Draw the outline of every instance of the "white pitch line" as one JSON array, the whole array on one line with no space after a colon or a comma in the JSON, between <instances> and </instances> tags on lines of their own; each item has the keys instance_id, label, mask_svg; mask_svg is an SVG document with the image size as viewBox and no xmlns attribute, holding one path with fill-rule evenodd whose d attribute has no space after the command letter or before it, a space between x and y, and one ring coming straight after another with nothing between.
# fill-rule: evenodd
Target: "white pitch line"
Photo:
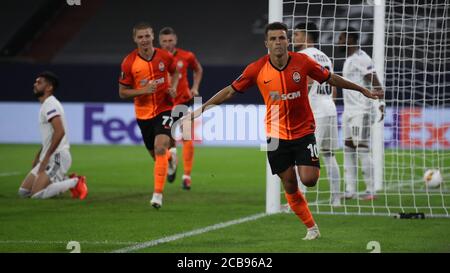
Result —
<instances>
[{"instance_id":1,"label":"white pitch line","mask_svg":"<svg viewBox=\"0 0 450 273\"><path fill-rule=\"evenodd\" d=\"M7 172L3 173L0 173L0 177L12 176L20 174L20 172Z\"/></svg>"},{"instance_id":2,"label":"white pitch line","mask_svg":"<svg viewBox=\"0 0 450 273\"><path fill-rule=\"evenodd\" d=\"M0 244L45 244L49 245L62 244L66 244L72 240L64 241L49 241L29 240L2 240L4 241L0 241ZM104 240L106 241L78 241L81 245L85 244L92 245L123 245L138 244L141 242L132 242L110 241Z\"/></svg>"},{"instance_id":3,"label":"white pitch line","mask_svg":"<svg viewBox=\"0 0 450 273\"><path fill-rule=\"evenodd\" d=\"M170 242L181 239L197 235L224 228L234 225L239 224L250 221L256 220L263 217L269 215L265 213L261 213L250 216L226 222L220 223L202 228L193 230L188 232L180 233L173 235L150 241L144 242L127 247L112 251L112 253L126 253L131 252L145 248L155 246L159 244Z\"/></svg>"}]
</instances>

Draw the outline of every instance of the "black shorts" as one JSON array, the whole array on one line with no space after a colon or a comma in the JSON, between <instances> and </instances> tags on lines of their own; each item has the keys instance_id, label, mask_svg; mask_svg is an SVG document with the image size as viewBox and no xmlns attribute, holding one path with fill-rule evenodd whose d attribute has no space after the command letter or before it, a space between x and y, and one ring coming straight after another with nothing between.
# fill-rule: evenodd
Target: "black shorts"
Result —
<instances>
[{"instance_id":1,"label":"black shorts","mask_svg":"<svg viewBox=\"0 0 450 273\"><path fill-rule=\"evenodd\" d=\"M314 166L320 168L318 149L316 143L315 134L310 134L301 138L293 140L285 140L279 139L279 144L277 149L273 151L268 151L268 158L271 169L273 174L277 174L281 173L289 168L289 167L294 166L304 165L309 166ZM275 140L270 138L266 141L270 142Z\"/></svg>"},{"instance_id":2,"label":"black shorts","mask_svg":"<svg viewBox=\"0 0 450 273\"><path fill-rule=\"evenodd\" d=\"M171 116L171 111L166 111L159 114L152 119L144 120L136 119L141 132L145 145L148 150L154 150L154 145L156 135L162 134L167 135L172 138L171 131L172 126L176 119Z\"/></svg>"}]
</instances>

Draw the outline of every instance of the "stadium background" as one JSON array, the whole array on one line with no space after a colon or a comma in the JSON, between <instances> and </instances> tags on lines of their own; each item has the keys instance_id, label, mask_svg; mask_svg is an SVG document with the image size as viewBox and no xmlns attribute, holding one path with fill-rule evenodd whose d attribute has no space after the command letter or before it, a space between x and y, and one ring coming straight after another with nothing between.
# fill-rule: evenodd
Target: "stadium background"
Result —
<instances>
[{"instance_id":1,"label":"stadium background","mask_svg":"<svg viewBox=\"0 0 450 273\"><path fill-rule=\"evenodd\" d=\"M124 137L117 130L110 140L102 127L91 131L98 141L86 141L86 111L105 109L105 115L96 115L104 124L119 116L126 125L133 120L132 102L119 99L117 82L123 57L136 47L131 38L131 29L136 22L146 21L153 25L155 34L164 26L172 26L179 35L179 47L194 51L203 66L204 75L200 91L205 100L236 78L247 64L266 53L263 42L263 28L267 21L267 1L254 0L238 1L187 1L137 0L128 2L116 0L81 1L81 6L69 6L66 1L50 0L31 1L2 1L0 15L0 73L2 81L0 96L0 123L2 127L0 138L0 155L1 207L0 252L67 252L65 247L68 240L82 241L82 251L108 251L175 234L264 212L265 155L255 148L198 148L193 176L195 187L190 196L173 185L167 185L167 201L163 213L149 211L148 200L152 183L150 160L142 146L73 145L74 169L89 176L90 196L85 202L75 203L67 197L41 202L34 200L18 200L16 194L18 183L24 176L38 145L11 145L11 143L40 143L36 117L39 104L31 92L36 73L50 69L59 75L61 83L57 96L67 109L74 108L72 118L81 119L78 128L69 119L69 133L82 134L78 141L72 136L73 143L99 143L108 144L135 143L132 136ZM389 218L317 215L318 220L326 237L316 244L297 244L303 230L297 219L291 215L281 214L233 227L227 230L141 250L148 252L365 252L368 240L381 241L383 251L406 252L449 251L448 220L430 219L425 222L396 222ZM417 128L436 114L431 108L401 119L394 113L387 113L387 136L393 136L394 142L387 138L386 143L396 146L402 134L397 128ZM424 148L450 144L450 131L447 124L432 124L444 133L444 141L438 144L439 140L431 135L409 131L404 144L411 148L410 137L418 141L417 147ZM228 104L262 104L259 92L254 88L244 94L235 96ZM370 54L371 35L362 35L363 48ZM336 16L345 19L350 13L345 8L336 10ZM323 49L330 56L343 58L342 53ZM438 90L444 103L450 94L447 90ZM413 102L421 107L420 91ZM335 70L340 72L343 62L336 62ZM329 42L338 32L323 37ZM397 124L400 120L410 123L407 127ZM387 100L392 99L391 90L387 90ZM374 16L369 9L365 17ZM404 97L404 106L408 105L408 97ZM370 29L371 20L363 28ZM341 3L362 3L352 0ZM233 143L214 142L220 145ZM362 14L351 14L357 18Z\"/></svg>"}]
</instances>

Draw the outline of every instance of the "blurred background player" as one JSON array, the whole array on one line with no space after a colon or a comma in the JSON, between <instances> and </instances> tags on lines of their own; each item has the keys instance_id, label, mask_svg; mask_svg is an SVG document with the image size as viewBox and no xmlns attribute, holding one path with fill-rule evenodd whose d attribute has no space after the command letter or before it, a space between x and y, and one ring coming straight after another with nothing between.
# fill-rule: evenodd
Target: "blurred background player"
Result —
<instances>
[{"instance_id":1,"label":"blurred background player","mask_svg":"<svg viewBox=\"0 0 450 273\"><path fill-rule=\"evenodd\" d=\"M266 130L269 143L279 143L275 149L268 151L268 159L273 174L277 174L281 179L285 191L285 195L290 207L307 228L307 233L303 240L313 240L320 236L319 229L314 220L307 203L306 199L299 190L295 167L299 174L301 182L308 187L312 187L316 185L320 172L320 166L314 133L315 129L314 117L309 104L307 80L308 76L320 83L327 81L331 85L356 90L371 98L377 99L376 94L337 75L332 73L307 55L288 51L287 26L283 23L275 22L265 26L265 44L270 53L247 66L243 73L230 85L222 89L198 109L190 115L190 119L200 116L202 112L229 99L237 92L241 93L252 86L257 85L266 105ZM271 111L278 111L278 116L271 115Z\"/></svg>"},{"instance_id":2,"label":"blurred background player","mask_svg":"<svg viewBox=\"0 0 450 273\"><path fill-rule=\"evenodd\" d=\"M317 144L324 160L330 185L331 197L330 201L333 206L340 206L340 171L334 153L338 146L337 110L334 101L337 93L336 88L331 86L326 82L320 84L316 81L308 80L310 86L309 93L310 104L314 115L316 126L315 135L317 139ZM314 46L318 43L319 33L316 24L311 23L300 23L295 26L294 31L294 44L298 52L306 54L331 72L333 72L333 66L328 56Z\"/></svg>"},{"instance_id":3,"label":"blurred background player","mask_svg":"<svg viewBox=\"0 0 450 273\"><path fill-rule=\"evenodd\" d=\"M194 96L199 96L199 88L203 73L202 67L193 52L181 49L176 47L177 43L177 36L174 30L170 27L164 27L159 33L159 41L161 48L162 48L170 52L175 58L180 73L176 96L174 102L175 106L180 105L185 105L191 108L194 102ZM183 140L183 159L184 173L182 179L182 185L183 189L188 190L191 188L191 173L193 164L194 150L194 145L193 140ZM171 182L175 181L177 166L177 156L176 147L172 147L170 150L171 154L171 159L169 163L168 176L168 181ZM192 87L189 89L188 74L188 68L193 72L193 78Z\"/></svg>"},{"instance_id":4,"label":"blurred background player","mask_svg":"<svg viewBox=\"0 0 450 273\"><path fill-rule=\"evenodd\" d=\"M352 199L357 197L357 191L358 157L361 161L361 166L362 172L366 186L366 192L359 197L364 200L372 200L376 198L373 177L373 164L369 149L371 130L371 126L373 125L377 109L375 109L373 102L360 94L353 92L347 92L344 88L343 93L344 103L343 122L345 143L344 152L344 168L346 188L345 199ZM358 45L359 35L356 29L349 27L340 33L338 43L340 50L346 53L346 59L343 68L343 76L358 84L378 91L383 93L382 86L377 77L373 63L370 57ZM383 118L384 104L382 104L378 110L382 112L381 121Z\"/></svg>"},{"instance_id":5,"label":"blurred background player","mask_svg":"<svg viewBox=\"0 0 450 273\"><path fill-rule=\"evenodd\" d=\"M42 145L32 164L32 169L20 186L18 193L21 197L27 197L45 199L53 197L65 192L70 189L72 193L73 198L85 199L88 193L85 177L73 175L69 178L66 174L70 168L72 161L68 139L66 135L67 127L64 110L61 104L53 94L59 84L57 76L51 72L46 71L38 75L35 81L33 90L41 105L39 113L39 126L42 139Z\"/></svg>"},{"instance_id":6,"label":"blurred background player","mask_svg":"<svg viewBox=\"0 0 450 273\"><path fill-rule=\"evenodd\" d=\"M154 192L150 202L153 207L158 208L162 206L162 196L168 169L168 160L170 157L169 149L171 140L171 128L174 121L171 115L171 111L173 107L173 99L176 95L176 90L179 78L175 60L171 54L164 50L153 47L154 34L151 26L146 23L139 23L133 29L133 39L138 47L125 57L121 65L121 75L119 81L119 95L122 99L133 98L137 123L141 131L145 145L150 154L155 161L154 172ZM169 84L169 72L171 81Z\"/></svg>"}]
</instances>

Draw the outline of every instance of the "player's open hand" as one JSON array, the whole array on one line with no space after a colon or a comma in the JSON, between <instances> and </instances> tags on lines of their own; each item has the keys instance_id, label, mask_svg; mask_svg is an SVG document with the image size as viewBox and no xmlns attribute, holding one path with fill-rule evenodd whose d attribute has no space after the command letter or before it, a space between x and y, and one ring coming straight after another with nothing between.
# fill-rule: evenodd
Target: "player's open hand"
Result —
<instances>
[{"instance_id":1,"label":"player's open hand","mask_svg":"<svg viewBox=\"0 0 450 273\"><path fill-rule=\"evenodd\" d=\"M198 96L199 94L199 92L197 88L191 88L191 90L190 90L192 95L194 96Z\"/></svg>"},{"instance_id":2,"label":"player's open hand","mask_svg":"<svg viewBox=\"0 0 450 273\"><path fill-rule=\"evenodd\" d=\"M177 94L177 90L175 88L171 87L168 89L169 95L173 98L175 98Z\"/></svg>"},{"instance_id":3,"label":"player's open hand","mask_svg":"<svg viewBox=\"0 0 450 273\"><path fill-rule=\"evenodd\" d=\"M155 92L157 88L157 84L154 80L150 80L152 81L149 81L145 87L143 88L146 92L146 94L151 94Z\"/></svg>"},{"instance_id":4,"label":"player's open hand","mask_svg":"<svg viewBox=\"0 0 450 273\"><path fill-rule=\"evenodd\" d=\"M363 95L367 97L372 99L376 99L383 98L384 96L384 94L382 90L376 89L372 91L368 90L369 89L364 88L361 92Z\"/></svg>"}]
</instances>

